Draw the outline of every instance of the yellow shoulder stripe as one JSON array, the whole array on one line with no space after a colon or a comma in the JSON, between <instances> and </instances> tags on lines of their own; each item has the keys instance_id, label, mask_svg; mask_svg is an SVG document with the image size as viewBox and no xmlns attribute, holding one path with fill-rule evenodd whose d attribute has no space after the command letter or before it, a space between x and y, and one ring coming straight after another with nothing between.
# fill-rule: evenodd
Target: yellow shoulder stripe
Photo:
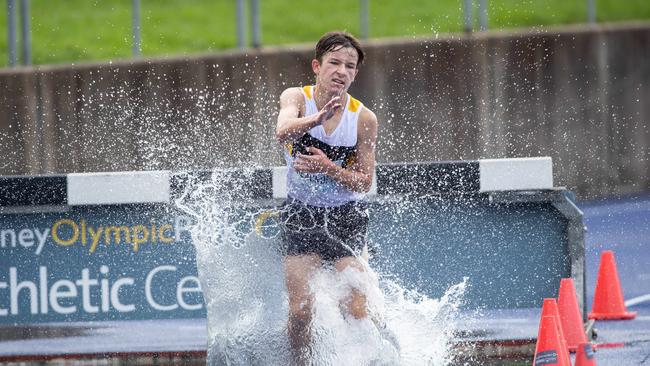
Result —
<instances>
[{"instance_id":1,"label":"yellow shoulder stripe","mask_svg":"<svg viewBox=\"0 0 650 366\"><path fill-rule=\"evenodd\" d=\"M350 100L348 109L352 112L357 112L361 104L359 100L356 99L351 96L349 96Z\"/></svg>"},{"instance_id":2,"label":"yellow shoulder stripe","mask_svg":"<svg viewBox=\"0 0 650 366\"><path fill-rule=\"evenodd\" d=\"M303 87L303 91L308 98L308 99L312 99L311 86L308 85Z\"/></svg>"}]
</instances>

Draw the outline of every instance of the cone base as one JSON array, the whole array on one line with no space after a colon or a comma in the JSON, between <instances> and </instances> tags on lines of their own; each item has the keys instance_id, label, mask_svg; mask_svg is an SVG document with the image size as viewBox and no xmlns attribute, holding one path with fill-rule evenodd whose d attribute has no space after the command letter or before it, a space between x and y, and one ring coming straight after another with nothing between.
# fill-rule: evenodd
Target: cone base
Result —
<instances>
[{"instance_id":1,"label":"cone base","mask_svg":"<svg viewBox=\"0 0 650 366\"><path fill-rule=\"evenodd\" d=\"M588 314L588 318L590 319L599 320L630 320L635 318L637 314L636 312L626 312L617 314L605 313L595 313L593 312Z\"/></svg>"},{"instance_id":2,"label":"cone base","mask_svg":"<svg viewBox=\"0 0 650 366\"><path fill-rule=\"evenodd\" d=\"M578 348L578 346L569 346L567 347L570 353L576 353ZM598 344L589 342L587 342L591 344L591 346L592 350L596 351L598 348Z\"/></svg>"},{"instance_id":3,"label":"cone base","mask_svg":"<svg viewBox=\"0 0 650 366\"><path fill-rule=\"evenodd\" d=\"M567 347L569 352L572 353L576 353L578 348L577 346L569 346Z\"/></svg>"}]
</instances>

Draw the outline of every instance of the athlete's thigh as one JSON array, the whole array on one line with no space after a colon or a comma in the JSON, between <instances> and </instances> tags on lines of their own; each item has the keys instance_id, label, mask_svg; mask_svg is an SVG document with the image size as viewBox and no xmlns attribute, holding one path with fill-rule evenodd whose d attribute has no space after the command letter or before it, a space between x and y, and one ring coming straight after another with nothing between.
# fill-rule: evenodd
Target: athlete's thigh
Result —
<instances>
[{"instance_id":1,"label":"athlete's thigh","mask_svg":"<svg viewBox=\"0 0 650 366\"><path fill-rule=\"evenodd\" d=\"M313 254L307 254L303 255L290 255L284 257L284 269L286 285L290 299L296 296L300 297L307 296L309 292L309 282L315 271L321 266L321 260L320 256Z\"/></svg>"},{"instance_id":2,"label":"athlete's thigh","mask_svg":"<svg viewBox=\"0 0 650 366\"><path fill-rule=\"evenodd\" d=\"M335 261L335 267L338 272L342 272L350 268L355 270L359 272L365 272L365 266L357 257L353 256L346 256Z\"/></svg>"}]
</instances>

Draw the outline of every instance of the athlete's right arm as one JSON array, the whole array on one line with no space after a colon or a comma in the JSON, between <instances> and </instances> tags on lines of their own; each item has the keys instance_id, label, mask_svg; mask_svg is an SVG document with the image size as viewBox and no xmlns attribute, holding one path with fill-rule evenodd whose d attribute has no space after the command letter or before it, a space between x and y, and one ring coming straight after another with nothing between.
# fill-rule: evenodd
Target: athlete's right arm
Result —
<instances>
[{"instance_id":1,"label":"athlete's right arm","mask_svg":"<svg viewBox=\"0 0 650 366\"><path fill-rule=\"evenodd\" d=\"M333 98L317 113L309 116L303 117L305 108L305 101L301 89L297 87L293 87L285 90L280 97L280 109L277 120L276 131L276 137L279 142L283 144L287 142L294 141L300 138L312 128L322 123L333 116L336 111L341 108L340 97Z\"/></svg>"},{"instance_id":2,"label":"athlete's right arm","mask_svg":"<svg viewBox=\"0 0 650 366\"><path fill-rule=\"evenodd\" d=\"M279 142L283 144L287 142L293 141L299 138L312 128L319 124L318 115L314 115L306 117L300 117L304 112L304 98L300 89L296 87L284 90L280 97L280 109L277 120L276 131L276 137Z\"/></svg>"}]
</instances>

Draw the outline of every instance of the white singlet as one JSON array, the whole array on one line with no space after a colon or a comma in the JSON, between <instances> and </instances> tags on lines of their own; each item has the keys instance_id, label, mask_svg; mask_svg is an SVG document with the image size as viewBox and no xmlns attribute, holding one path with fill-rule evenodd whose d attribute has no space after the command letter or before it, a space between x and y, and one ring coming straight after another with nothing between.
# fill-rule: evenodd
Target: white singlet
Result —
<instances>
[{"instance_id":1,"label":"white singlet","mask_svg":"<svg viewBox=\"0 0 650 366\"><path fill-rule=\"evenodd\" d=\"M355 192L338 183L323 173L300 173L293 169L293 161L298 152L305 153L308 146L312 146L321 150L337 165L345 168L352 164L356 156L358 118L363 108L362 103L348 94L347 102L340 121L336 128L330 135L326 134L322 125L315 126L300 138L293 142L285 145L284 153L288 168L287 183L287 189L288 197L298 200L309 205L323 207L334 207L363 198L363 193ZM301 89L305 100L305 116L316 114L318 110L314 97L314 86L306 86Z\"/></svg>"}]
</instances>

